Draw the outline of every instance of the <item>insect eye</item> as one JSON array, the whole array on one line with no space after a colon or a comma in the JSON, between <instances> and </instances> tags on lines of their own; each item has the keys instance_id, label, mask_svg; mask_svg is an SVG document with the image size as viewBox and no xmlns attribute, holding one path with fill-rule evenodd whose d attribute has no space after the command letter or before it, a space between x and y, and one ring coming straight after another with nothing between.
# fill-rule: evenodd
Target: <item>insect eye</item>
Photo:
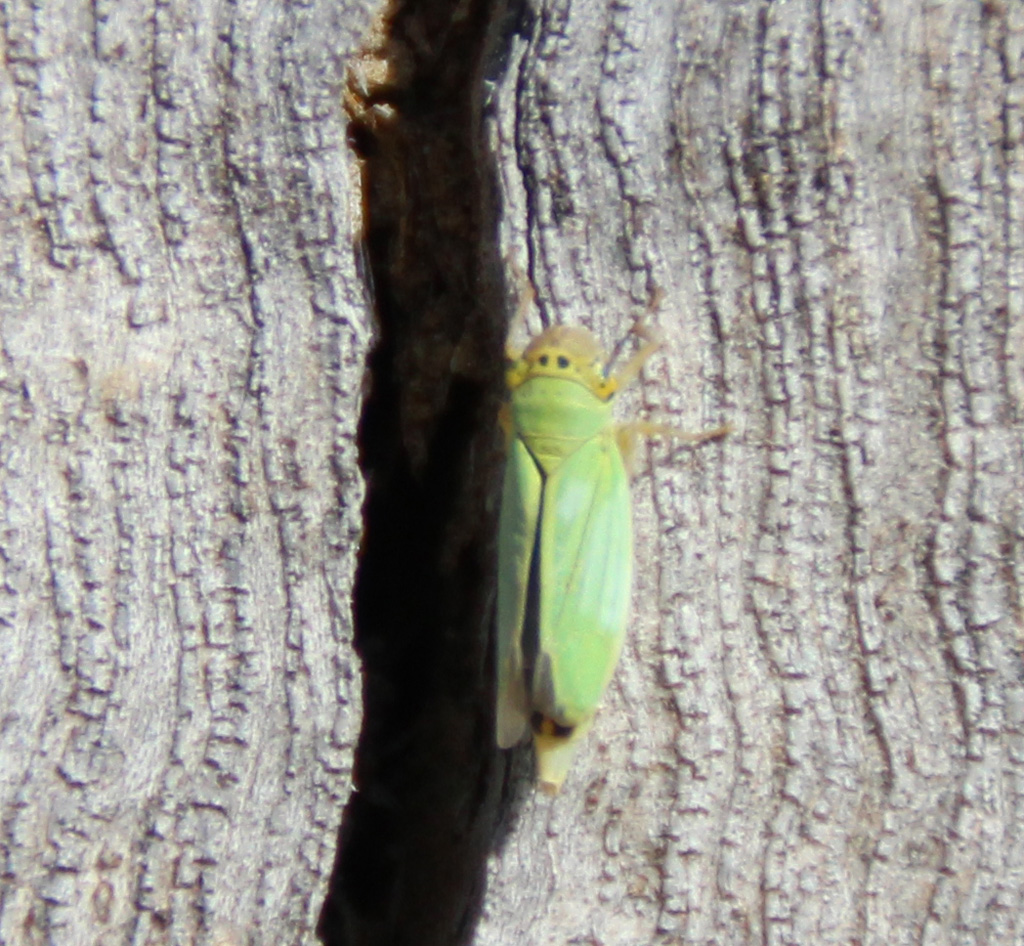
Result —
<instances>
[{"instance_id":1,"label":"insect eye","mask_svg":"<svg viewBox=\"0 0 1024 946\"><path fill-rule=\"evenodd\" d=\"M566 369L569 367L570 363L569 359L565 356L559 356L557 361L558 367L562 369Z\"/></svg>"},{"instance_id":2,"label":"insect eye","mask_svg":"<svg viewBox=\"0 0 1024 946\"><path fill-rule=\"evenodd\" d=\"M549 360L547 355L541 355L538 360L541 366L546 366Z\"/></svg>"}]
</instances>

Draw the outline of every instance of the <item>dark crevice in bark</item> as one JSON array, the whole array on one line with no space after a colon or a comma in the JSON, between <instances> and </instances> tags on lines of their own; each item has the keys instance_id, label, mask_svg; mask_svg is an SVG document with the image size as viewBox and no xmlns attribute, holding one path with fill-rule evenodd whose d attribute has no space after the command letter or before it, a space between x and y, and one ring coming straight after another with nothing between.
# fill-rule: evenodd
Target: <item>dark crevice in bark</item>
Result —
<instances>
[{"instance_id":1,"label":"dark crevice in bark","mask_svg":"<svg viewBox=\"0 0 1024 946\"><path fill-rule=\"evenodd\" d=\"M362 552L354 593L355 643L363 665L364 720L355 761L355 788L343 814L338 853L317 931L324 944L456 944L470 941L482 898L486 856L494 833L503 768L494 746L489 640L494 582L495 498L501 455L496 419L502 391L504 299L497 245L498 188L483 136L483 77L500 59L510 12L503 0L412 0L385 8L350 72L347 94L350 140L363 161L364 253L377 316L378 340L368 362L368 388L360 429L361 466L367 483Z\"/></svg>"}]
</instances>

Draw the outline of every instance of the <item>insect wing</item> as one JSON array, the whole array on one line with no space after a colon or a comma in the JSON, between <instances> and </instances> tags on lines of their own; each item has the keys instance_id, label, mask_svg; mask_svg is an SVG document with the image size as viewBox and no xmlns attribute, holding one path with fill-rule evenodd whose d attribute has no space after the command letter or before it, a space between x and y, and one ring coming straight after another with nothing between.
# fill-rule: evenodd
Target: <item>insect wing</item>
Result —
<instances>
[{"instance_id":1,"label":"insect wing","mask_svg":"<svg viewBox=\"0 0 1024 946\"><path fill-rule=\"evenodd\" d=\"M539 651L533 683L533 707L563 725L578 726L593 715L614 672L626 630L632 584L632 528L628 477L611 428L586 442L560 465L545 484L540 546L540 628Z\"/></svg>"},{"instance_id":2,"label":"insect wing","mask_svg":"<svg viewBox=\"0 0 1024 946\"><path fill-rule=\"evenodd\" d=\"M523 663L522 636L532 554L535 545L543 482L536 464L522 441L513 436L506 462L499 527L498 613L497 620L497 700L496 737L499 748L508 748L520 742L526 735L530 713Z\"/></svg>"}]
</instances>

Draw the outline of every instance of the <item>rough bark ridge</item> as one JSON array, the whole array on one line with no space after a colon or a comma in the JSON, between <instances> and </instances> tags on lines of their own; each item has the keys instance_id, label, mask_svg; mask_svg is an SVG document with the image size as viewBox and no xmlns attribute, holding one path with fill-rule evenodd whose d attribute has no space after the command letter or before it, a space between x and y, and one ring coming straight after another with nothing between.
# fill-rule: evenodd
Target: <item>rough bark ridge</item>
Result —
<instances>
[{"instance_id":1,"label":"rough bark ridge","mask_svg":"<svg viewBox=\"0 0 1024 946\"><path fill-rule=\"evenodd\" d=\"M339 107L344 62L357 66L352 130L369 166L365 258L381 325L361 443L373 489L358 606L369 718L322 931L327 942L454 942L469 936L497 781L483 681L501 301L481 133L499 161L501 252L526 264L543 322L585 322L613 344L658 288L666 348L626 407L691 428L731 420L733 436L693 454L658 447L637 487L638 577L632 635L611 693L557 800L526 794L491 867L477 943L1012 944L1024 938L1024 689L1021 685L1024 534L1024 4L869 0L544 0L530 6L504 71L485 57L505 15L480 0L390 7L371 46L356 54L368 15L334 2L0 0L0 941L13 944L309 942L346 789L357 718L347 610L361 495L353 448L368 306L352 249L355 177Z\"/></svg>"},{"instance_id":2,"label":"rough bark ridge","mask_svg":"<svg viewBox=\"0 0 1024 946\"><path fill-rule=\"evenodd\" d=\"M667 292L659 327L667 338L667 359L648 374L642 398L653 409L677 413L684 428L724 419L736 424L734 436L689 460L655 451L654 475L638 488L640 567L632 641L599 722L560 799L530 803L493 867L478 943L1017 943L1024 934L1024 699L1021 630L1024 535L1022 235L1024 231L1024 6L1008 3L785 2L582 4L552 0L539 5L531 35L514 48L508 78L497 87L493 134L505 191L504 238L528 263L544 316L595 324L610 342L655 284Z\"/></svg>"},{"instance_id":3,"label":"rough bark ridge","mask_svg":"<svg viewBox=\"0 0 1024 946\"><path fill-rule=\"evenodd\" d=\"M6 944L303 942L310 941L349 775L358 717L348 604L363 493L354 458L365 337L363 293L352 256L351 163L340 110L341 62L364 23L330 4L10 2L0 4L0 478L0 940Z\"/></svg>"},{"instance_id":4,"label":"rough bark ridge","mask_svg":"<svg viewBox=\"0 0 1024 946\"><path fill-rule=\"evenodd\" d=\"M362 159L366 261L380 336L369 360L369 390L360 429L361 464L368 483L364 541L354 596L355 644L363 663L364 723L357 753L354 790L340 831L338 858L318 931L326 944L404 944L424 946L462 943L470 937L482 897L485 859L493 827L499 779L486 674L493 591L494 474L501 458L496 422L501 386L504 303L496 239L497 203L482 134L482 76L491 22L501 5L485 0L462 4L433 0L388 5L349 75L350 138Z\"/></svg>"}]
</instances>

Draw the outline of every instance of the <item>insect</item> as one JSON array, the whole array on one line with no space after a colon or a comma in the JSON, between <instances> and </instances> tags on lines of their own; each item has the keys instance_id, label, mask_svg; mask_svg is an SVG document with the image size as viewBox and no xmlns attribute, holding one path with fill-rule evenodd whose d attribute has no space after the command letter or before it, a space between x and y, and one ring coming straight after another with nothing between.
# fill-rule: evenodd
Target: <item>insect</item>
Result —
<instances>
[{"instance_id":1,"label":"insect","mask_svg":"<svg viewBox=\"0 0 1024 946\"><path fill-rule=\"evenodd\" d=\"M631 594L633 546L629 473L639 438L658 435L696 443L726 434L728 426L691 434L648 422L615 423L612 412L616 393L636 379L643 365L660 343L641 330L644 343L616 374L610 373L609 358L593 335L582 327L554 326L535 336L521 353L510 351L507 378L510 398L502 413L508 441L499 529L496 740L499 747L510 748L532 734L540 786L550 794L557 793L565 779L575 746L586 734L616 666L625 635Z\"/></svg>"}]
</instances>

